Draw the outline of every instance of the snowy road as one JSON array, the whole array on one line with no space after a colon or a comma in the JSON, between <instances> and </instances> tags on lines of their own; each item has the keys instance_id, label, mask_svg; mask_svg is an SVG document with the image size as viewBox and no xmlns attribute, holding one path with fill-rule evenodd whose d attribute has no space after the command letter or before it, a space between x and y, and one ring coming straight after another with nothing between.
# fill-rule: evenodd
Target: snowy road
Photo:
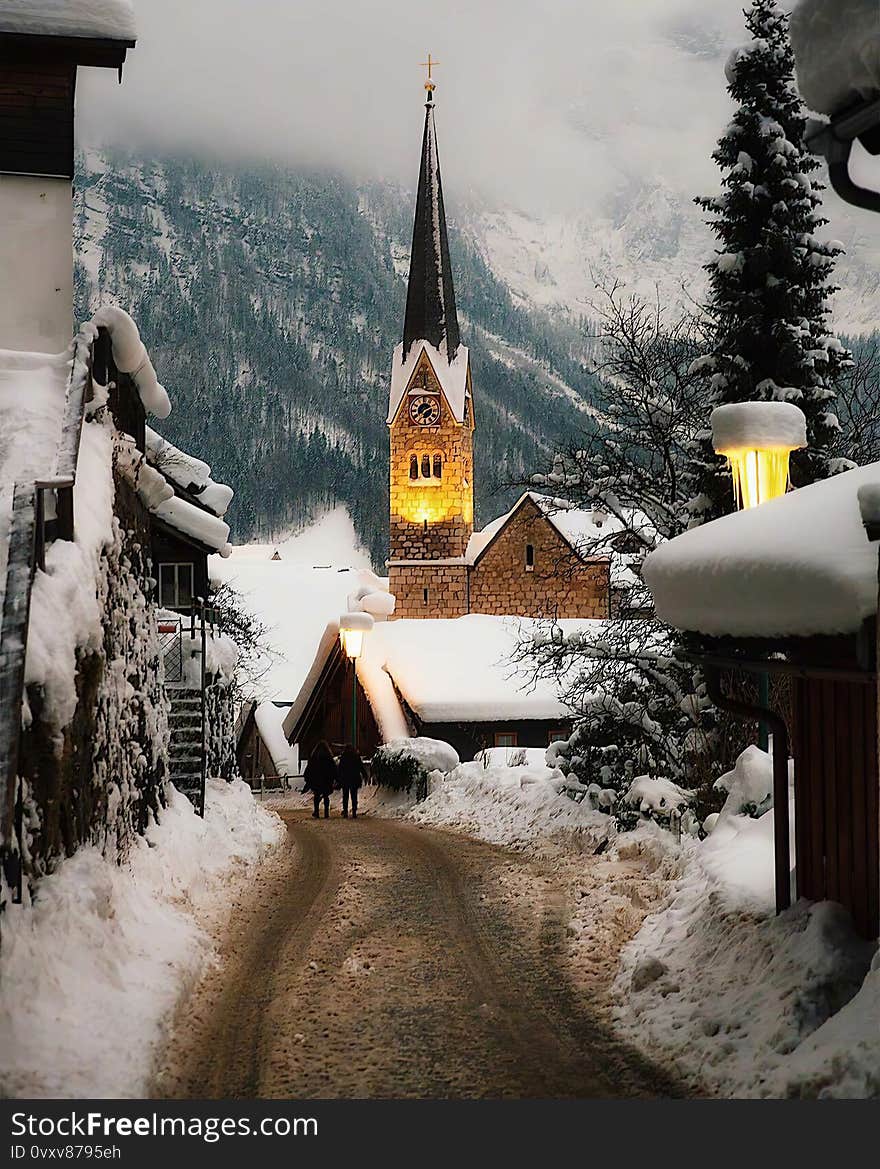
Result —
<instances>
[{"instance_id":1,"label":"snowy road","mask_svg":"<svg viewBox=\"0 0 880 1169\"><path fill-rule=\"evenodd\" d=\"M314 821L302 812L287 812L290 846L264 868L251 905L235 915L224 944L220 969L210 972L187 1003L169 1050L175 1058L159 1072L156 1096L274 1098L301 1097L593 1097L680 1095L679 1087L624 1046L577 996L564 975L564 913L550 875L519 855L450 834L381 819Z\"/></svg>"}]
</instances>

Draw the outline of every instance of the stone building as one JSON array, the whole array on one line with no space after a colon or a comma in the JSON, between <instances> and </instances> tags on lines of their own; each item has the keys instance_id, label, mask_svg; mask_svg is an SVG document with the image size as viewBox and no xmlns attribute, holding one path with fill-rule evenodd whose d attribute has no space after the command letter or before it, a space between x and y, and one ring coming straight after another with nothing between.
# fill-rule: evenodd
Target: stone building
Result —
<instances>
[{"instance_id":1,"label":"stone building","mask_svg":"<svg viewBox=\"0 0 880 1169\"><path fill-rule=\"evenodd\" d=\"M395 618L451 618L471 613L569 618L607 618L612 608L610 557L583 555L589 520L581 519L581 542L571 538L572 516L586 517L590 513L566 512L567 522L555 521L560 505L528 492L511 511L477 534L473 530L475 408L469 354L460 341L435 130L433 94L428 88L403 337L393 356L388 421L390 440L390 524L389 589L396 597Z\"/></svg>"}]
</instances>

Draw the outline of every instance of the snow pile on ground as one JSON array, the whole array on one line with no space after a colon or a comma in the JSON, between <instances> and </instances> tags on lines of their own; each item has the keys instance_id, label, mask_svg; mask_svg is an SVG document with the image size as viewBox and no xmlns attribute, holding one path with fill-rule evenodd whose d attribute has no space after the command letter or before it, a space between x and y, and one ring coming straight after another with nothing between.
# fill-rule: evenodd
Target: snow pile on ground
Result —
<instances>
[{"instance_id":1,"label":"snow pile on ground","mask_svg":"<svg viewBox=\"0 0 880 1169\"><path fill-rule=\"evenodd\" d=\"M859 98L867 98L880 93L880 17L876 0L801 0L791 17L790 30L796 61L798 86L807 105L816 112L830 115L840 112Z\"/></svg>"},{"instance_id":2,"label":"snow pile on ground","mask_svg":"<svg viewBox=\"0 0 880 1169\"><path fill-rule=\"evenodd\" d=\"M152 1064L179 998L200 974L211 953L211 943L198 918L226 910L231 879L243 876L285 834L281 820L255 803L245 783L208 780L206 818L198 818L186 798L174 791L160 821L134 842L128 862L121 867L103 857L97 848L84 847L41 881L33 905L8 905L4 915L0 973L0 1048L5 1053L0 1074L0 1094L13 1097L108 1098L144 1096Z\"/></svg>"},{"instance_id":3,"label":"snow pile on ground","mask_svg":"<svg viewBox=\"0 0 880 1169\"><path fill-rule=\"evenodd\" d=\"M777 918L773 903L773 811L753 820L734 811L744 797L760 795L764 782L752 747L727 779L730 796L711 835L702 843L685 839L679 861L681 874L667 907L649 917L624 952L617 985L619 1026L624 1035L654 1058L672 1060L680 1072L725 1096L872 1095L880 1091L880 968L867 973L876 947L855 936L848 914L832 903L799 904Z\"/></svg>"},{"instance_id":4,"label":"snow pile on ground","mask_svg":"<svg viewBox=\"0 0 880 1169\"><path fill-rule=\"evenodd\" d=\"M614 830L611 818L594 811L587 802L577 803L565 794L566 781L560 770L540 764L528 763L518 766L508 766L489 762L476 761L461 764L445 777L433 780L428 797L408 810L406 818L417 823L455 829L487 842L526 851L549 843L562 844L591 852Z\"/></svg>"}]
</instances>

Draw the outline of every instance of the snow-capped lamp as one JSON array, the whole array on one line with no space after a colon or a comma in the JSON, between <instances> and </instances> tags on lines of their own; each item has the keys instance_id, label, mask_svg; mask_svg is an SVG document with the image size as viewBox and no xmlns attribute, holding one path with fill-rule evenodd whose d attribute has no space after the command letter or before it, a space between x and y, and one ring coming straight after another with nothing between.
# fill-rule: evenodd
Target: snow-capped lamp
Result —
<instances>
[{"instance_id":1,"label":"snow-capped lamp","mask_svg":"<svg viewBox=\"0 0 880 1169\"><path fill-rule=\"evenodd\" d=\"M374 619L369 613L361 612L350 612L342 615L339 620L339 631L342 648L347 657L354 662L362 655L364 640L364 635L374 627Z\"/></svg>"},{"instance_id":2,"label":"snow-capped lamp","mask_svg":"<svg viewBox=\"0 0 880 1169\"><path fill-rule=\"evenodd\" d=\"M791 451L807 446L806 421L804 413L792 403L772 401L726 404L713 410L711 417L714 451L727 458L732 474L735 497L738 509L748 509L784 494L789 487L789 464Z\"/></svg>"}]
</instances>

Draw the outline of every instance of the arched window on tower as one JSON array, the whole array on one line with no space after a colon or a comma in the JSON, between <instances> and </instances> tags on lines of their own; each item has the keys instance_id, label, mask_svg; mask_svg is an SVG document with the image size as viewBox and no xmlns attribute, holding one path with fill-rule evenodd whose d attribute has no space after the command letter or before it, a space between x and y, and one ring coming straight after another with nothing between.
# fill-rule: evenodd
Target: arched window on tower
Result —
<instances>
[{"instance_id":1,"label":"arched window on tower","mask_svg":"<svg viewBox=\"0 0 880 1169\"><path fill-rule=\"evenodd\" d=\"M417 480L419 473L419 467L417 455L412 455L410 459L409 476L410 480Z\"/></svg>"},{"instance_id":2,"label":"arched window on tower","mask_svg":"<svg viewBox=\"0 0 880 1169\"><path fill-rule=\"evenodd\" d=\"M442 455L436 452L433 456L433 477L438 480L442 478Z\"/></svg>"},{"instance_id":3,"label":"arched window on tower","mask_svg":"<svg viewBox=\"0 0 880 1169\"><path fill-rule=\"evenodd\" d=\"M422 478L427 479L431 477L431 462L429 454L423 454L421 461L421 470Z\"/></svg>"}]
</instances>

